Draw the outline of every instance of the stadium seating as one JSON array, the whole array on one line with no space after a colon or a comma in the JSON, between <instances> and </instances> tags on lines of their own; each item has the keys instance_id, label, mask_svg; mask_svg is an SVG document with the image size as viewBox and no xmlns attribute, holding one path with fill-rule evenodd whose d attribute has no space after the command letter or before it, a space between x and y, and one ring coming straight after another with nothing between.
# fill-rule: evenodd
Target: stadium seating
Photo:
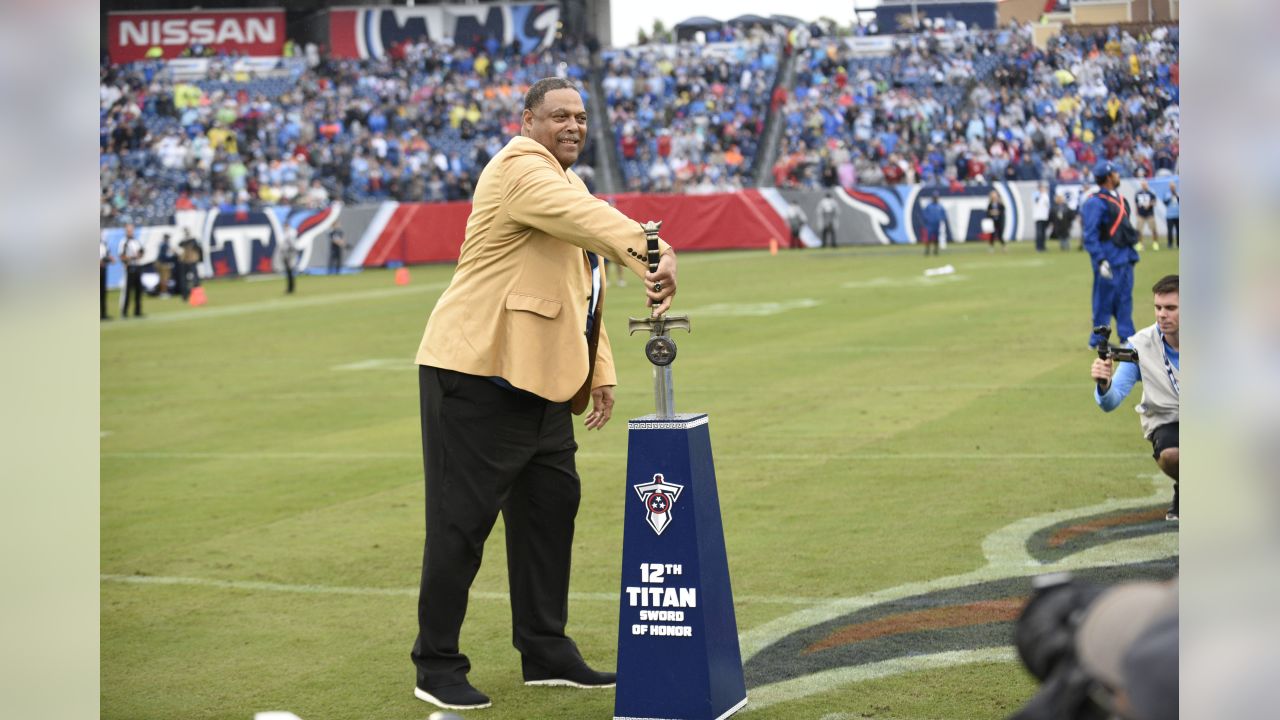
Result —
<instances>
[{"instance_id":1,"label":"stadium seating","mask_svg":"<svg viewBox=\"0 0 1280 720\"><path fill-rule=\"evenodd\" d=\"M980 183L998 180L1080 180L1096 158L1111 158L1125 176L1167 174L1175 171L1178 152L1178 29L1162 28L1141 40L1118 30L1089 35L1068 31L1053 39L1045 51L1034 47L1030 25L993 31L930 33L898 37L893 55L886 57L858 57L850 44L838 38L813 41L800 58L802 65L783 111L788 119L773 178L781 186L807 186L951 181Z\"/></svg>"},{"instance_id":2,"label":"stadium seating","mask_svg":"<svg viewBox=\"0 0 1280 720\"><path fill-rule=\"evenodd\" d=\"M478 171L518 128L510 110L530 83L543 76L585 77L585 56L554 52L496 57L426 42L404 47L395 60L326 60L311 68L302 58L282 62L281 72L265 77L241 77L214 70L211 77L182 82L154 61L101 69L100 169L103 225L166 223L179 201L200 208L289 203L316 204L335 198L355 204L389 199L428 201L467 199Z\"/></svg>"},{"instance_id":3,"label":"stadium seating","mask_svg":"<svg viewBox=\"0 0 1280 720\"><path fill-rule=\"evenodd\" d=\"M1178 157L1178 29L1170 26L1138 38L1117 29L1087 34L1069 30L1036 49L1029 25L989 31L950 28L897 37L888 55L862 55L847 37L810 38L795 52L794 81L784 88L773 87L787 58L781 39L759 31L738 33L734 40L699 46L684 43L601 50L597 67L615 147L586 149L615 154L626 191L711 192L751 186L753 164L765 162L776 184L783 187L948 181L980 183L1003 179L1078 181L1098 157L1112 159L1125 175L1174 173ZM317 205L336 198L349 202L466 200L481 167L519 129L512 110L530 82L554 74L587 82L592 61L584 48L519 55L506 49L490 54L423 42L397 48L388 60L285 59L266 76L248 76L215 61L205 76L186 80L154 60L101 68L100 175L103 226L166 223L176 207L208 208L268 204ZM783 128L776 155L758 158L771 111Z\"/></svg>"},{"instance_id":4,"label":"stadium seating","mask_svg":"<svg viewBox=\"0 0 1280 720\"><path fill-rule=\"evenodd\" d=\"M603 52L604 77L602 83L627 190L636 191L707 191L739 188L750 184L748 173L757 152L767 116L770 95L777 73L781 44L777 38L762 36L753 39L718 44L702 48L689 45L648 45Z\"/></svg>"}]
</instances>

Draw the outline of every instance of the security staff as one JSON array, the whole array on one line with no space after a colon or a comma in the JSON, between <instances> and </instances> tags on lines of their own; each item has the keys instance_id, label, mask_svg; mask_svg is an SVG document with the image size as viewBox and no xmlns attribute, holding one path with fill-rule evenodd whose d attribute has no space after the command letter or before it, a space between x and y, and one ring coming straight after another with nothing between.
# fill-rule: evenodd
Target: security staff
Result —
<instances>
[{"instance_id":1,"label":"security staff","mask_svg":"<svg viewBox=\"0 0 1280 720\"><path fill-rule=\"evenodd\" d=\"M130 299L132 297L134 308L134 317L143 317L141 306L143 290L141 281L143 248L142 244L135 236L135 227L130 223L125 229L126 236L122 246L122 256L126 269L126 287L122 298L121 311L122 320L127 318Z\"/></svg>"},{"instance_id":2,"label":"security staff","mask_svg":"<svg viewBox=\"0 0 1280 720\"><path fill-rule=\"evenodd\" d=\"M941 206L938 192L934 192L931 196L930 204L926 206L922 212L923 227L921 237L921 241L924 246L924 255L929 256L931 248L934 255L940 254L940 240L944 226L949 231L945 209Z\"/></svg>"},{"instance_id":3,"label":"security staff","mask_svg":"<svg viewBox=\"0 0 1280 720\"><path fill-rule=\"evenodd\" d=\"M1049 229L1052 200L1047 183L1041 182L1033 196L1033 219L1035 223L1035 247L1037 252L1045 252L1046 238Z\"/></svg>"},{"instance_id":4,"label":"security staff","mask_svg":"<svg viewBox=\"0 0 1280 720\"><path fill-rule=\"evenodd\" d=\"M110 254L109 248L105 238L100 238L100 320L112 320L108 314L106 301L107 295L107 274L109 265L116 260Z\"/></svg>"},{"instance_id":5,"label":"security staff","mask_svg":"<svg viewBox=\"0 0 1280 720\"><path fill-rule=\"evenodd\" d=\"M1166 209L1167 239L1167 247L1171 248L1180 247L1180 199L1176 183L1171 182L1163 199Z\"/></svg>"},{"instance_id":6,"label":"security staff","mask_svg":"<svg viewBox=\"0 0 1280 720\"><path fill-rule=\"evenodd\" d=\"M340 220L335 220L334 224L329 233L329 239L330 245L329 249L328 272L331 275L337 275L341 273L343 254L346 247L345 233L340 224Z\"/></svg>"},{"instance_id":7,"label":"security staff","mask_svg":"<svg viewBox=\"0 0 1280 720\"><path fill-rule=\"evenodd\" d=\"M1140 258L1135 248L1136 232L1132 224L1129 204L1119 193L1119 173L1110 161L1102 160L1095 167L1093 172L1100 189L1084 202L1081 211L1084 248L1089 254L1094 277L1092 299L1092 315L1091 328L1110 325L1114 316L1118 337L1127 340L1135 331L1132 318L1133 266ZM1089 347L1094 348L1105 339L1095 334L1090 334Z\"/></svg>"}]
</instances>

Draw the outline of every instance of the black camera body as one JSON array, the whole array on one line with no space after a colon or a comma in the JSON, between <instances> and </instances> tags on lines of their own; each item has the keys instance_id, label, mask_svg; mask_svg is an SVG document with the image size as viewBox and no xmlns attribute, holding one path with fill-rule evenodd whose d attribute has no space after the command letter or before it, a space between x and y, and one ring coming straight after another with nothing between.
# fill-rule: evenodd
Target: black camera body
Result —
<instances>
[{"instance_id":1,"label":"black camera body","mask_svg":"<svg viewBox=\"0 0 1280 720\"><path fill-rule=\"evenodd\" d=\"M1111 359L1112 361L1138 363L1138 351L1133 348L1109 345L1109 341L1112 329L1108 326L1098 326L1094 328L1094 334L1101 337L1102 341L1097 346L1098 358L1104 360Z\"/></svg>"},{"instance_id":2,"label":"black camera body","mask_svg":"<svg viewBox=\"0 0 1280 720\"><path fill-rule=\"evenodd\" d=\"M1042 684L1040 690L1024 707L1010 716L1008 720L1108 720L1111 716L1107 701L1099 702L1099 687L1082 669L1076 651L1076 634L1090 605L1101 595L1105 588L1073 579L1069 572L1038 577L1033 580L1033 593L1015 625L1014 644L1025 668Z\"/></svg>"}]
</instances>

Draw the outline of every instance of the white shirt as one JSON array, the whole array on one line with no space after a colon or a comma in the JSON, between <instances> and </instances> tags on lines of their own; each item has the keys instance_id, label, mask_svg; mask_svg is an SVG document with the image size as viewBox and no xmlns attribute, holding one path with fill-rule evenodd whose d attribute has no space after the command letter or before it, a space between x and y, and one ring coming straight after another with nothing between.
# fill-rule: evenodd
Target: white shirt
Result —
<instances>
[{"instance_id":1,"label":"white shirt","mask_svg":"<svg viewBox=\"0 0 1280 720\"><path fill-rule=\"evenodd\" d=\"M1038 221L1046 221L1049 219L1051 200L1047 191L1037 190L1033 197L1033 220Z\"/></svg>"},{"instance_id":2,"label":"white shirt","mask_svg":"<svg viewBox=\"0 0 1280 720\"><path fill-rule=\"evenodd\" d=\"M141 242L136 238L127 238L124 242L122 248L122 257L126 265L131 266L136 266L141 264L142 254L143 250Z\"/></svg>"}]
</instances>

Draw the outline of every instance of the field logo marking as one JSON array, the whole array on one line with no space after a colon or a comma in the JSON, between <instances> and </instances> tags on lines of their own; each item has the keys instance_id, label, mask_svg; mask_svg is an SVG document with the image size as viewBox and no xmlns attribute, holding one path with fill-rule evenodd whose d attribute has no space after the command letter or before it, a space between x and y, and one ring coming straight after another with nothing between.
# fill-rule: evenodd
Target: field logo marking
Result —
<instances>
[{"instance_id":1,"label":"field logo marking","mask_svg":"<svg viewBox=\"0 0 1280 720\"><path fill-rule=\"evenodd\" d=\"M747 683L755 710L831 690L841 685L910 672L972 663L1017 661L1011 644L1012 627L1030 590L1030 576L1069 570L1084 581L1105 585L1135 579L1166 579L1177 574L1177 526L1163 520L1162 504L1168 496L1167 482L1153 477L1156 492L1145 498L1118 500L1021 519L989 534L982 544L986 565L971 572L893 587L803 608L740 634Z\"/></svg>"}]
</instances>

